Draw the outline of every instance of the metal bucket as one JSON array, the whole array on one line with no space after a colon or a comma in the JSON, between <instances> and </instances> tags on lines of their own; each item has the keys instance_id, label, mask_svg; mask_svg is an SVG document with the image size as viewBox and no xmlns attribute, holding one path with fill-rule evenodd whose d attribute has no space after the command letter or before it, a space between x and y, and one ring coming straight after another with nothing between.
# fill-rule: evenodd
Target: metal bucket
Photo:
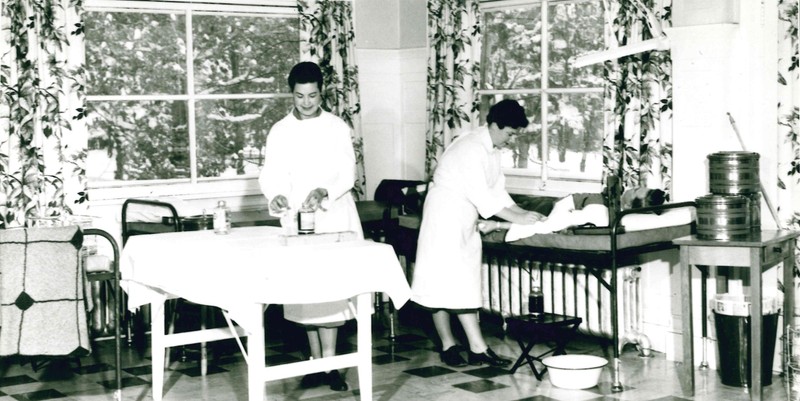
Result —
<instances>
[{"instance_id":1,"label":"metal bucket","mask_svg":"<svg viewBox=\"0 0 800 401\"><path fill-rule=\"evenodd\" d=\"M710 190L711 194L726 195L748 194L760 192L759 163L759 154L754 152L734 151L720 152L708 155L709 165L709 180Z\"/></svg>"},{"instance_id":2,"label":"metal bucket","mask_svg":"<svg viewBox=\"0 0 800 401\"><path fill-rule=\"evenodd\" d=\"M751 222L749 202L746 197L739 195L715 195L711 194L696 199L697 209L697 237L702 239L725 240L745 239L749 236L751 229Z\"/></svg>"}]
</instances>

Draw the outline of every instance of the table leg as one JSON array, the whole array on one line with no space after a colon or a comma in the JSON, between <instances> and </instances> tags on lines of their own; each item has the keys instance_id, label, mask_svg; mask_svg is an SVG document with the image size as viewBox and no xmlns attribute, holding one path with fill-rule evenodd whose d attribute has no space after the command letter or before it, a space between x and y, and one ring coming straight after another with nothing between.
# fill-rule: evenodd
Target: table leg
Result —
<instances>
[{"instance_id":1,"label":"table leg","mask_svg":"<svg viewBox=\"0 0 800 401\"><path fill-rule=\"evenodd\" d=\"M689 247L685 246L680 246L680 255L681 299L682 321L682 340L683 352L682 373L680 377L681 386L685 394L693 397L695 386L693 348L693 336L692 321L693 317L692 310L692 294L691 279L692 267L689 263Z\"/></svg>"},{"instance_id":2,"label":"table leg","mask_svg":"<svg viewBox=\"0 0 800 401\"><path fill-rule=\"evenodd\" d=\"M707 329L708 322L707 309L708 311L707 302L707 294L708 266L696 266L701 271L701 315L702 327L702 359L699 366L700 370L705 370L709 369L707 346L709 341L708 336L708 327Z\"/></svg>"},{"instance_id":3,"label":"table leg","mask_svg":"<svg viewBox=\"0 0 800 401\"><path fill-rule=\"evenodd\" d=\"M151 353L152 375L152 396L154 401L161 401L163 394L164 372L166 367L164 366L166 349L165 344L165 318L164 309L166 301L151 303Z\"/></svg>"},{"instance_id":4,"label":"table leg","mask_svg":"<svg viewBox=\"0 0 800 401\"><path fill-rule=\"evenodd\" d=\"M253 324L253 331L247 333L247 351L246 360L248 367L248 397L249 401L263 401L265 398L265 378L264 371L266 367L265 354L265 338L263 312L261 303L248 306L246 313L251 317L247 320L253 322L259 322Z\"/></svg>"},{"instance_id":5,"label":"table leg","mask_svg":"<svg viewBox=\"0 0 800 401\"><path fill-rule=\"evenodd\" d=\"M371 293L364 293L357 296L357 331L358 365L358 372L361 401L372 401L373 396L372 369L371 326Z\"/></svg>"},{"instance_id":6,"label":"table leg","mask_svg":"<svg viewBox=\"0 0 800 401\"><path fill-rule=\"evenodd\" d=\"M762 324L763 320L762 309L762 273L763 247L750 249L750 266L751 298L750 352L751 378L751 387L750 394L751 400L761 401L763 396L762 379Z\"/></svg>"},{"instance_id":7,"label":"table leg","mask_svg":"<svg viewBox=\"0 0 800 401\"><path fill-rule=\"evenodd\" d=\"M520 356L512 367L509 372L510 374L514 374L518 368L527 362L530 366L534 374L538 380L542 380L541 379L533 363L534 359L529 354L529 353L535 345L535 341L531 341L526 346L522 340L517 340L519 346L521 350L521 354Z\"/></svg>"},{"instance_id":8,"label":"table leg","mask_svg":"<svg viewBox=\"0 0 800 401\"><path fill-rule=\"evenodd\" d=\"M387 301L389 310L389 335L388 339L393 342L396 340L396 325L397 311L393 304L394 303L390 300Z\"/></svg>"}]
</instances>

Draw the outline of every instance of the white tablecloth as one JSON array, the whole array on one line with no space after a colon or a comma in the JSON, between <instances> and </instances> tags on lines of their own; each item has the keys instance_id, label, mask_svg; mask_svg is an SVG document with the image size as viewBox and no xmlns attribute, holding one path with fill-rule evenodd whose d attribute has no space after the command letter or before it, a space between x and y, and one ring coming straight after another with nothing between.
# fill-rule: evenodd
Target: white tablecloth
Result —
<instances>
[{"instance_id":1,"label":"white tablecloth","mask_svg":"<svg viewBox=\"0 0 800 401\"><path fill-rule=\"evenodd\" d=\"M410 298L410 289L391 245L362 240L308 245L282 245L280 236L284 230L276 227L243 227L233 229L228 235L217 235L212 230L143 235L130 237L121 255L122 286L128 295L128 307L132 310L146 304L152 304L153 400L161 401L164 379L163 361L166 347L230 338L234 333L222 334L216 329L186 333L166 334L164 326L164 301L171 297L179 297L197 303L219 307L245 331L253 347L249 347L245 356L248 366L248 392L250 401L264 401L264 382L303 374L352 366L358 367L361 398L366 401L372 400L370 293L383 292L390 296L396 307L400 307ZM268 367L264 363L264 333L263 304L312 303L345 299L358 296L356 319L358 323L357 351L349 354Z\"/></svg>"},{"instance_id":2,"label":"white tablecloth","mask_svg":"<svg viewBox=\"0 0 800 401\"><path fill-rule=\"evenodd\" d=\"M197 303L216 306L228 311L234 320L248 330L253 323L236 313L241 307L255 303L264 304L311 303L343 299L367 292L383 292L389 295L398 309L409 299L410 289L391 245L364 240L308 245L281 245L279 237L284 231L276 227L243 227L233 229L228 235L214 234L212 230L144 235L131 237L122 252L121 263L122 287L128 295L128 308L134 310L140 306L175 296Z\"/></svg>"}]
</instances>

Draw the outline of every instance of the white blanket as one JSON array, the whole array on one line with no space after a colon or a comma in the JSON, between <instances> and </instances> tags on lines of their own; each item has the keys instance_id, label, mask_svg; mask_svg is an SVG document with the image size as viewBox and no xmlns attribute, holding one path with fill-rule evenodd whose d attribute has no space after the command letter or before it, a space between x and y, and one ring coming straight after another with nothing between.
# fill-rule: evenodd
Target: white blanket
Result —
<instances>
[{"instance_id":1,"label":"white blanket","mask_svg":"<svg viewBox=\"0 0 800 401\"><path fill-rule=\"evenodd\" d=\"M609 226L608 211L606 207L598 204L588 205L580 210L571 209L572 200L568 197L557 201L547 220L530 225L523 225L513 223L506 234L505 241L510 242L535 235L557 232L572 226L576 226L591 223L598 227ZM691 207L678 208L665 210L662 214L646 213L625 215L620 222L627 232L637 231L688 224L695 220L695 208Z\"/></svg>"}]
</instances>

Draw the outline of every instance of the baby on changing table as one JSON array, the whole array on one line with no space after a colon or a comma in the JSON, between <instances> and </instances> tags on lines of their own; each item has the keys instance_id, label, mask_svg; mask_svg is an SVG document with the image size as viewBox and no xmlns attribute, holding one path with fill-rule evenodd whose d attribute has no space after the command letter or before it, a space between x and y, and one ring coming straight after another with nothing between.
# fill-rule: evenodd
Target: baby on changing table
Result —
<instances>
[{"instance_id":1,"label":"baby on changing table","mask_svg":"<svg viewBox=\"0 0 800 401\"><path fill-rule=\"evenodd\" d=\"M512 241L533 235L557 232L573 226L592 225L598 227L604 227L609 225L609 212L603 194L597 193L578 193L568 195L556 201L546 219L529 225L523 225L491 220L479 220L478 225L479 232L486 233L507 228L506 241ZM623 210L628 209L662 205L666 199L666 193L662 190L643 187L636 187L624 191L620 198L620 205Z\"/></svg>"}]
</instances>

